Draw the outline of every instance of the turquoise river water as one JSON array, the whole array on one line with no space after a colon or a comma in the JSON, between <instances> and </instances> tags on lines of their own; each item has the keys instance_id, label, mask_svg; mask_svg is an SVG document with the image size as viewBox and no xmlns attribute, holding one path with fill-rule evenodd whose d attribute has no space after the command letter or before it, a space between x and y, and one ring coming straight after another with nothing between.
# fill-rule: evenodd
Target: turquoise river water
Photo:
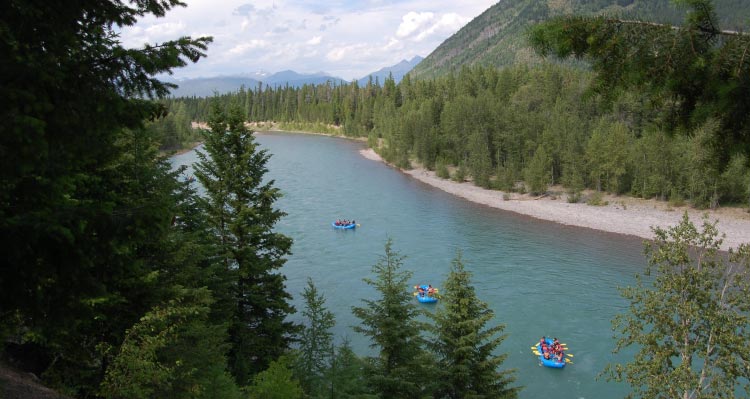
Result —
<instances>
[{"instance_id":1,"label":"turquoise river water","mask_svg":"<svg viewBox=\"0 0 750 399\"><path fill-rule=\"evenodd\" d=\"M282 271L298 312L302 310L301 293L309 276L326 298L326 305L336 316L335 334L339 339L347 337L359 355L372 354L367 339L353 332L351 326L359 323L351 314L351 307L375 294L361 279L371 275L371 267L382 253L387 238L393 239L394 249L405 256L404 268L413 272L413 285L424 283L440 287L458 248L462 250L466 268L473 273L473 282L480 299L488 303L495 314L494 323L505 323L508 336L498 350L509 355L503 367L516 369L517 385L522 385L521 398L621 398L629 391L626 385L596 379L608 362L628 360L623 355L613 356L611 319L628 307L616 288L634 283L634 274L642 272L645 265L640 239L550 223L471 203L419 182L385 164L363 158L358 152L362 143L330 137L299 134L275 133L257 135L260 145L272 154L267 175L285 195L276 205L288 214L277 226L277 230L293 238L293 251ZM555 336L568 345L574 362L563 369L542 368L530 348L542 335ZM338 218L354 219L362 225L355 230L334 230L330 222ZM190 165L198 159L192 151L172 158L173 165Z\"/></svg>"}]
</instances>

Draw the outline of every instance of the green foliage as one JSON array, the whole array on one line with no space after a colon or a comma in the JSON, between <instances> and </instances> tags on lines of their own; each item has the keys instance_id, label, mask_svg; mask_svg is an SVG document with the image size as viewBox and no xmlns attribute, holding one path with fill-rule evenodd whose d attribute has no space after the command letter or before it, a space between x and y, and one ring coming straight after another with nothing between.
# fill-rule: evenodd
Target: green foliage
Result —
<instances>
[{"instance_id":1,"label":"green foliage","mask_svg":"<svg viewBox=\"0 0 750 399\"><path fill-rule=\"evenodd\" d=\"M594 130L586 148L586 153L590 178L595 182L597 191L604 189L611 192L620 193L623 185L620 179L627 173L627 164L630 147L630 135L627 128L621 123L612 124L605 120L601 120Z\"/></svg>"},{"instance_id":2,"label":"green foliage","mask_svg":"<svg viewBox=\"0 0 750 399\"><path fill-rule=\"evenodd\" d=\"M635 143L633 154L633 180L631 188L633 194L645 198L656 198L662 200L670 199L675 183L670 177L675 175L681 169L676 165L676 159L679 155L678 149L671 143L673 142L666 133L652 129L648 129L642 133L642 138Z\"/></svg>"},{"instance_id":3,"label":"green foliage","mask_svg":"<svg viewBox=\"0 0 750 399\"><path fill-rule=\"evenodd\" d=\"M0 279L0 329L8 334L24 360L38 359L32 366L49 384L81 397L94 395L102 377L107 359L98 348L117 347L123 341L126 329L167 296L158 282L158 271L163 264L160 244L167 240L174 207L175 181L167 163L156 159L154 136L142 129L144 121L162 114L163 106L144 99L165 95L169 86L153 77L202 58L211 38L185 38L135 49L124 48L116 34L124 27L134 25L141 16L161 16L181 2L169 0L157 2L81 2L62 5L56 2L7 2L0 6L0 49L2 53L0 94L5 102L0 111L5 122L0 128L0 247L3 257Z\"/></svg>"},{"instance_id":4,"label":"green foliage","mask_svg":"<svg viewBox=\"0 0 750 399\"><path fill-rule=\"evenodd\" d=\"M551 181L552 177L551 169L552 161L543 146L539 146L530 162L524 170L525 180L528 185L530 194L541 194L545 193Z\"/></svg>"},{"instance_id":5,"label":"green foliage","mask_svg":"<svg viewBox=\"0 0 750 399\"><path fill-rule=\"evenodd\" d=\"M506 337L503 324L487 327L495 313L483 302L477 298L475 290L471 283L471 274L465 269L460 252L453 261L447 278L443 285L441 302L443 306L429 317L434 320L434 339L432 346L438 358L437 388L435 397L448 398L516 398L520 387L509 387L515 379L515 370L498 370L506 358L508 354L497 354L497 349Z\"/></svg>"},{"instance_id":6,"label":"green foliage","mask_svg":"<svg viewBox=\"0 0 750 399\"><path fill-rule=\"evenodd\" d=\"M446 40L407 75L416 80L432 79L450 74L464 66L481 66L499 68L522 64L532 64L540 62L539 56L534 55L526 40L528 27L561 15L620 15L625 19L638 18L649 21L659 21L669 23L680 23L685 11L671 7L671 0L571 0L557 1L535 0L518 0L506 2L498 2L479 15ZM746 2L735 0L715 0L720 25L733 28L747 26L750 9Z\"/></svg>"},{"instance_id":7,"label":"green foliage","mask_svg":"<svg viewBox=\"0 0 750 399\"><path fill-rule=\"evenodd\" d=\"M723 199L731 203L738 203L750 206L750 171L746 168L747 162L747 157L741 154L736 154L730 161L727 168L721 176L722 188L720 191L724 194Z\"/></svg>"},{"instance_id":8,"label":"green foliage","mask_svg":"<svg viewBox=\"0 0 750 399\"><path fill-rule=\"evenodd\" d=\"M254 376L252 385L247 388L247 392L251 399L299 399L303 398L303 391L298 381L293 378L293 374L290 368L290 360L282 355L279 359L272 361L267 369Z\"/></svg>"},{"instance_id":9,"label":"green foliage","mask_svg":"<svg viewBox=\"0 0 750 399\"><path fill-rule=\"evenodd\" d=\"M185 103L179 102L173 104L173 106L167 114L146 124L147 128L153 130L159 138L160 146L160 150L166 151L190 148L196 144L200 139L200 134L192 128L192 118L187 112L187 107Z\"/></svg>"},{"instance_id":10,"label":"green foliage","mask_svg":"<svg viewBox=\"0 0 750 399\"><path fill-rule=\"evenodd\" d=\"M469 137L469 150L473 156L469 160L469 169L475 184L481 187L489 188L490 183L490 177L492 170L492 161L490 156L488 139L487 135L480 132L476 132Z\"/></svg>"},{"instance_id":11,"label":"green foliage","mask_svg":"<svg viewBox=\"0 0 750 399\"><path fill-rule=\"evenodd\" d=\"M623 89L643 91L662 110L659 120L670 129L700 129L713 119L718 125L711 144L716 151L715 155L723 166L735 151L750 154L750 137L746 133L750 127L750 100L750 60L745 55L750 42L750 35L733 31L721 31L712 0L697 0L681 2L689 8L683 26L604 17L560 17L536 26L531 31L531 42L542 55L554 54L560 57L576 56L590 61L596 73L595 90L612 99Z\"/></svg>"},{"instance_id":12,"label":"green foliage","mask_svg":"<svg viewBox=\"0 0 750 399\"><path fill-rule=\"evenodd\" d=\"M322 85L299 88L260 89L242 94L252 104L264 106L265 118L281 119L288 100L296 111L295 123L317 123L336 124L327 111L332 107L349 112L339 116L351 122L344 128L346 135L368 136L368 142L387 162L410 169L412 160L445 176L447 171L457 169L453 177L459 182L470 178L479 186L509 191L529 189L533 192L543 192L549 184L562 184L572 199L585 188L663 200L678 197L699 207L708 207L728 203L748 203L739 199L749 197L739 180L749 164L732 163L732 185L721 179L730 168L729 161L744 152L739 142L729 147L722 145L727 131L723 117L697 114L685 128L675 122L681 100L671 93L649 86L615 86L601 92L590 89L599 85L596 74L550 63L501 69L463 66L451 75L429 80L404 79L399 85L387 80L383 86ZM570 2L572 9L583 7L590 11L607 6L603 0L586 8L585 2ZM207 100L185 99L187 109L205 109ZM239 94L219 97L224 106L240 101ZM662 13L667 9L661 1L652 11ZM638 0L633 9L651 6ZM368 121L355 130L356 121ZM689 154L701 161L692 163ZM744 130L733 131L739 138Z\"/></svg>"},{"instance_id":13,"label":"green foliage","mask_svg":"<svg viewBox=\"0 0 750 399\"><path fill-rule=\"evenodd\" d=\"M444 179L449 179L450 177L450 173L447 166L445 162L441 157L437 162L436 171L436 175L441 178Z\"/></svg>"},{"instance_id":14,"label":"green foliage","mask_svg":"<svg viewBox=\"0 0 750 399\"><path fill-rule=\"evenodd\" d=\"M365 361L357 356L353 351L348 341L345 340L337 349L329 371L327 375L327 379L331 384L329 393L331 398L344 399L364 399L377 398L378 396L370 393L366 381L365 373L366 365Z\"/></svg>"},{"instance_id":15,"label":"green foliage","mask_svg":"<svg viewBox=\"0 0 750 399\"><path fill-rule=\"evenodd\" d=\"M236 305L230 327L230 370L240 385L248 384L253 376L264 369L287 350L298 327L285 318L295 310L289 303L290 296L285 290L285 277L275 271L285 264L284 256L290 253L291 239L271 230L285 213L272 207L281 194L272 181L263 181L269 156L265 150L259 150L251 132L245 127L241 109L234 107L226 114L216 103L210 123L211 131L206 133L203 150L197 153L200 160L195 167L195 175L206 190L205 206L211 228L220 242L220 258L226 269L234 271L234 300Z\"/></svg>"},{"instance_id":16,"label":"green foliage","mask_svg":"<svg viewBox=\"0 0 750 399\"><path fill-rule=\"evenodd\" d=\"M608 202L603 200L603 196L602 193L597 191L598 192L594 192L589 195L586 201L587 204L593 206L603 206L608 205Z\"/></svg>"},{"instance_id":17,"label":"green foliage","mask_svg":"<svg viewBox=\"0 0 750 399\"><path fill-rule=\"evenodd\" d=\"M329 371L332 367L332 359L334 347L331 330L335 325L334 315L325 306L325 298L322 293L319 293L311 278L308 278L307 286L302 295L305 303L305 307L302 313L305 318L299 338L299 351L295 364L295 369L303 389L309 397L322 397L329 385L325 378L331 376Z\"/></svg>"},{"instance_id":18,"label":"green foliage","mask_svg":"<svg viewBox=\"0 0 750 399\"><path fill-rule=\"evenodd\" d=\"M423 350L424 340L421 334L425 326L416 319L420 312L415 305L411 291L407 289L411 273L401 270L403 258L391 249L393 243L389 239L385 245L385 253L373 267L372 271L375 277L362 279L366 283L375 288L380 297L376 299L363 299L365 306L352 308L353 314L361 320L361 325L354 326L355 331L363 334L371 339L373 347L379 351L377 356L369 358L365 370L366 382L372 391L384 398L397 398L422 397L427 392L427 385L431 383L431 357Z\"/></svg>"},{"instance_id":19,"label":"green foliage","mask_svg":"<svg viewBox=\"0 0 750 399\"><path fill-rule=\"evenodd\" d=\"M682 179L679 183L682 189L687 193L687 197L692 199L694 205L698 207L708 207L715 208L718 204L719 177L718 172L718 161L711 144L718 131L718 121L712 120L694 131L692 137L678 140L677 152L681 155L676 159L677 167L684 171Z\"/></svg>"},{"instance_id":20,"label":"green foliage","mask_svg":"<svg viewBox=\"0 0 750 399\"><path fill-rule=\"evenodd\" d=\"M734 397L741 389L746 394L750 393L747 347L750 328L750 245L744 244L730 251L728 257L718 251L722 241L714 223L705 220L701 229L696 228L685 213L679 225L666 229L654 228L655 242L646 244L646 254L650 260L645 276L655 275L650 287L638 275L636 286L621 289L622 294L630 303L629 311L616 317L612 322L617 334L616 352L633 346L637 352L630 363L609 365L604 372L611 379L628 382L634 391L627 397L665 398L670 397Z\"/></svg>"},{"instance_id":21,"label":"green foliage","mask_svg":"<svg viewBox=\"0 0 750 399\"><path fill-rule=\"evenodd\" d=\"M106 398L185 398L189 397L204 398L239 398L240 392L227 372L224 353L227 348L225 341L226 327L208 324L212 299L207 289L190 290L184 289L178 294L177 298L148 312L128 331L119 352L107 369L100 393Z\"/></svg>"},{"instance_id":22,"label":"green foliage","mask_svg":"<svg viewBox=\"0 0 750 399\"><path fill-rule=\"evenodd\" d=\"M459 164L458 168L457 168L452 177L453 180L457 182L462 183L466 181L466 172L465 167L462 162L462 164Z\"/></svg>"}]
</instances>

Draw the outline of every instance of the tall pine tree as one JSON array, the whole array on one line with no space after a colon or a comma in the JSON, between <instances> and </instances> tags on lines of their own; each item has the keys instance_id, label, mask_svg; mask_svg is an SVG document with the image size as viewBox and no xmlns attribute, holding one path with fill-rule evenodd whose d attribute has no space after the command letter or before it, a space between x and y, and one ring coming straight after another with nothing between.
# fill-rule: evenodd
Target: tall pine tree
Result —
<instances>
[{"instance_id":1,"label":"tall pine tree","mask_svg":"<svg viewBox=\"0 0 750 399\"><path fill-rule=\"evenodd\" d=\"M0 4L0 97L5 101L0 113L3 123L0 127L0 268L0 337L23 367L40 375L49 383L68 386L71 393L85 396L95 391L108 361L99 348L120 344L126 327L134 324L157 296L153 289L154 254L169 227L172 214L171 179L148 153L146 138L140 136L143 121L162 112L161 106L142 98L165 95L170 87L152 77L201 58L211 38L186 38L136 49L127 48L118 41L118 31L145 15L162 16L173 7L185 5L176 0L157 1L39 2L15 1Z\"/></svg>"},{"instance_id":2,"label":"tall pine tree","mask_svg":"<svg viewBox=\"0 0 750 399\"><path fill-rule=\"evenodd\" d=\"M220 256L226 267L236 273L234 292L235 308L230 327L230 368L238 383L245 386L252 381L253 376L262 371L287 350L299 327L285 318L295 310L288 302L291 297L285 290L285 276L276 271L285 263L285 256L289 254L292 242L289 237L273 231L274 225L286 214L272 207L281 194L272 181L264 181L269 154L259 148L252 134L245 125L242 110L234 105L227 113L215 104L209 125L212 130L205 135L204 152L198 152L199 161L195 168L196 176L206 189L206 207L210 213L211 227L220 240Z\"/></svg>"},{"instance_id":3,"label":"tall pine tree","mask_svg":"<svg viewBox=\"0 0 750 399\"><path fill-rule=\"evenodd\" d=\"M434 321L435 337L432 345L438 357L438 388L435 397L455 399L472 398L516 398L520 388L510 386L515 379L513 370L498 370L506 358L508 354L494 354L506 337L503 333L505 326L501 324L490 327L486 326L494 316L494 312L483 302L477 298L475 290L471 283L471 273L465 270L460 252L453 261L448 277L443 286L442 307L430 316Z\"/></svg>"},{"instance_id":4,"label":"tall pine tree","mask_svg":"<svg viewBox=\"0 0 750 399\"><path fill-rule=\"evenodd\" d=\"M305 303L305 308L302 313L305 318L299 341L299 351L295 364L297 373L302 387L309 397L316 398L329 396L324 394L329 389L323 377L330 376L330 371L334 349L332 329L335 325L335 318L332 312L326 308L324 295L318 291L311 278L308 278L308 283L302 295Z\"/></svg>"},{"instance_id":5,"label":"tall pine tree","mask_svg":"<svg viewBox=\"0 0 750 399\"><path fill-rule=\"evenodd\" d=\"M362 326L355 326L355 331L362 333L372 340L372 347L378 348L378 355L369 359L366 374L367 381L372 391L382 398L407 398L422 397L428 390L427 384L431 383L430 372L432 363L431 358L424 348L425 341L422 335L425 325L416 319L420 312L407 288L411 273L401 270L403 257L391 249L392 243L390 238L385 245L385 253L372 268L375 278L365 278L364 281L375 288L381 296L377 299L364 299L365 307L353 307L353 314L362 321Z\"/></svg>"}]
</instances>

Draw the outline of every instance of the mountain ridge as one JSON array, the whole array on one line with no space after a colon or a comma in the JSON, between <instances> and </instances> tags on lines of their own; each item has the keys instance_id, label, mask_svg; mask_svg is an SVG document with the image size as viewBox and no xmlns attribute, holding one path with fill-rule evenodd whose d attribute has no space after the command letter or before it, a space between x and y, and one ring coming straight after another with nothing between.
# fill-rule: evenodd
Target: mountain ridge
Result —
<instances>
[{"instance_id":1,"label":"mountain ridge","mask_svg":"<svg viewBox=\"0 0 750 399\"><path fill-rule=\"evenodd\" d=\"M582 14L587 15L606 14L663 23L680 24L684 19L686 8L676 7L667 0L518 0L512 1L500 1L483 12L442 43L409 73L411 79L428 79L452 73L465 66L482 66L499 67L522 63L531 64L542 62L541 58L531 49L526 40L526 30L529 26L556 16L570 14ZM747 31L747 22L750 17L750 2L745 3L737 0L714 0L719 22L723 28Z\"/></svg>"},{"instance_id":2,"label":"mountain ridge","mask_svg":"<svg viewBox=\"0 0 750 399\"><path fill-rule=\"evenodd\" d=\"M341 78L332 76L324 72L308 73L301 73L288 69L271 74L260 72L247 75L242 74L195 78L179 80L168 77L163 80L179 85L170 92L172 97L207 97L212 96L216 93L222 94L239 90L242 86L252 89L259 85L275 87L283 86L300 87L306 84L313 85L324 84L329 81L337 84L350 83ZM381 84L391 74L397 84L412 68L424 59L417 55L408 60L404 59L396 64L384 67L361 78L355 80L361 85L365 85L372 76L373 82L377 79Z\"/></svg>"},{"instance_id":3,"label":"mountain ridge","mask_svg":"<svg viewBox=\"0 0 750 399\"><path fill-rule=\"evenodd\" d=\"M366 85L371 77L374 83L377 79L377 81L382 84L388 76L392 76L395 82L398 83L402 80L404 76L423 60L424 58L418 55L417 55L408 60L404 59L396 64L386 67L384 67L357 80L359 86Z\"/></svg>"}]
</instances>

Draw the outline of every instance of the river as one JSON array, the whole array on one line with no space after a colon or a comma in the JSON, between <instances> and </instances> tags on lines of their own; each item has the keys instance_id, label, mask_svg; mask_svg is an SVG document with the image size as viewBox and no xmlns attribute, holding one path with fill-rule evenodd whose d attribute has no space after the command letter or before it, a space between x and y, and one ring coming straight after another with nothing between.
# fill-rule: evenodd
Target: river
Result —
<instances>
[{"instance_id":1,"label":"river","mask_svg":"<svg viewBox=\"0 0 750 399\"><path fill-rule=\"evenodd\" d=\"M440 288L457 250L461 250L467 270L471 272L478 295L495 313L494 323L505 323L508 336L498 350L509 355L503 367L516 369L517 385L523 385L520 398L538 398L550 395L561 398L621 398L629 391L626 385L596 379L608 362L628 360L621 355L615 358L611 352L614 346L610 320L627 309L627 303L620 297L617 287L634 284L634 274L643 271L645 265L641 239L550 223L471 203L423 184L384 164L363 158L358 152L362 143L332 137L284 133L258 134L257 140L271 155L267 175L285 195L275 204L288 214L277 226L277 230L294 239L293 251L282 271L298 312L302 310L301 293L309 276L326 298L326 305L336 316L337 325L334 331L338 339L347 336L358 354L370 354L369 342L350 328L359 322L351 313L351 307L374 295L374 291L361 280L371 275L371 267L383 253L384 243L391 237L394 250L405 256L403 268L413 272L413 284L431 284ZM543 335L559 337L574 356L573 363L561 370L540 367L529 348ZM361 226L354 230L334 230L329 223L336 218L355 219ZM190 165L198 159L192 151L172 158L173 165Z\"/></svg>"}]
</instances>

